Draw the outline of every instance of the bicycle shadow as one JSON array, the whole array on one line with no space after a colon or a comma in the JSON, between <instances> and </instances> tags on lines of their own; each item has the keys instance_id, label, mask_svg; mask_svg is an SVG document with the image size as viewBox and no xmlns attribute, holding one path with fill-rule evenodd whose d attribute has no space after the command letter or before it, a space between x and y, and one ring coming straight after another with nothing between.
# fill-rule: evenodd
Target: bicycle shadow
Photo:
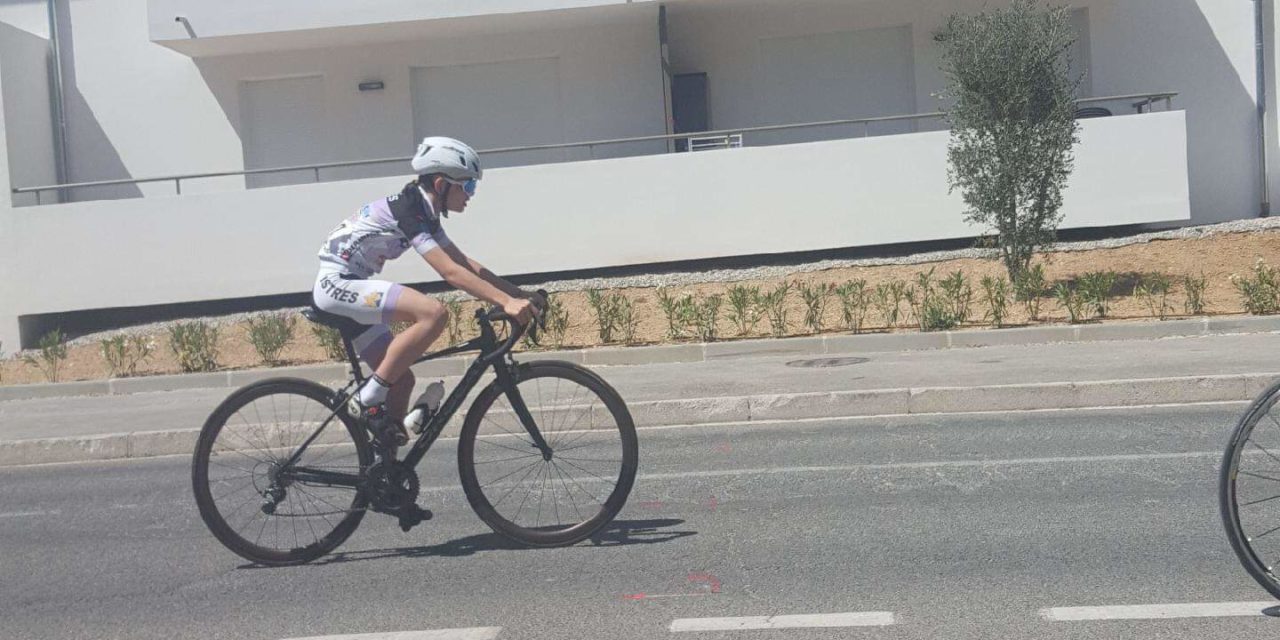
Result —
<instances>
[{"instance_id":1,"label":"bicycle shadow","mask_svg":"<svg viewBox=\"0 0 1280 640\"><path fill-rule=\"evenodd\" d=\"M435 545L342 552L337 552L316 560L306 566L319 566L356 561L397 558L463 557L486 551L538 551L547 549L522 546L492 532L461 538ZM634 520L616 520L586 541L578 543L575 547L608 547L665 543L681 538L696 535L696 531L675 531L670 528L685 524L683 519L662 519ZM263 568L252 564L241 568Z\"/></svg>"}]
</instances>

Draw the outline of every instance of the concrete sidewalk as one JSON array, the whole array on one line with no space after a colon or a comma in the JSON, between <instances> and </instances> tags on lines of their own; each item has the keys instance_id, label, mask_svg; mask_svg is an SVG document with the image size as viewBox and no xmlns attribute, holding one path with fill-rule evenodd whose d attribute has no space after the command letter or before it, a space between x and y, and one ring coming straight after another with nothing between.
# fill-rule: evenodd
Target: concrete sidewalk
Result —
<instances>
[{"instance_id":1,"label":"concrete sidewalk","mask_svg":"<svg viewBox=\"0 0 1280 640\"><path fill-rule=\"evenodd\" d=\"M1233 318L1223 319L916 334L823 337L525 355L521 360L555 357L586 363L604 376L626 399L638 426L865 416L1249 400L1280 375L1275 356L1280 351L1280 318ZM41 385L20 399L0 401L0 466L190 453L203 418L236 386L264 377L294 375L335 383L346 378L342 366L326 366L237 372L123 381L144 390L148 385L175 390L127 394L118 386L115 395L67 396L84 389L63 385ZM465 362L459 359L420 370L420 383L442 377L451 388ZM630 360L646 364L604 364Z\"/></svg>"}]
</instances>

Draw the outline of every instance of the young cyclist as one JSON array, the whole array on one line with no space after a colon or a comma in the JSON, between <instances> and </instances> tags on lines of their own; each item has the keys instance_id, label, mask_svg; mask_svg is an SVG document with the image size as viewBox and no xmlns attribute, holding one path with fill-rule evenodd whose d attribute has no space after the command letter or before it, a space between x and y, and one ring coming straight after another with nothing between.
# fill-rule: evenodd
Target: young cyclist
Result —
<instances>
[{"instance_id":1,"label":"young cyclist","mask_svg":"<svg viewBox=\"0 0 1280 640\"><path fill-rule=\"evenodd\" d=\"M349 401L348 408L382 443L393 446L407 444L408 435L402 424L416 381L409 366L442 334L449 317L442 303L406 286L371 278L381 271L386 261L397 258L411 247L450 285L484 301L495 304L524 324L546 302L500 278L470 257L448 238L441 225L441 216L464 211L482 176L478 155L469 145L447 137L426 137L410 162L418 177L398 193L368 204L333 230L319 252L321 265L313 292L314 303L320 310L349 318L368 327L352 340L356 351L375 371L366 384ZM392 338L390 322L411 322L408 328Z\"/></svg>"}]
</instances>

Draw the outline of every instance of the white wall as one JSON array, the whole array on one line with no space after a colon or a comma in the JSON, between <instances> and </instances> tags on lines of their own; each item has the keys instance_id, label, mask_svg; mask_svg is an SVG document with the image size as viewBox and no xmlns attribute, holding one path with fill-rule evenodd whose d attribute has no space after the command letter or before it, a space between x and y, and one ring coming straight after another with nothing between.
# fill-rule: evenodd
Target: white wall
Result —
<instances>
[{"instance_id":1,"label":"white wall","mask_svg":"<svg viewBox=\"0 0 1280 640\"><path fill-rule=\"evenodd\" d=\"M193 59L150 41L151 22L162 23L177 5L147 0L59 0L65 58L72 180L110 179L241 169L244 159L238 126L237 86L241 80L304 73L323 73L332 116L326 157L355 158L411 154L413 132L408 68L416 66L460 65L555 56L563 60L566 141L662 132L661 79L656 70L656 2L591 8L436 20L410 26L430 35L428 43L368 45ZM1165 90L1181 91L1174 105L1187 111L1193 213L1197 224L1255 215L1259 190L1255 132L1252 4L1247 0L1076 0L1072 6L1089 9L1093 95ZM979 11L985 0L816 0L784 3L747 0L668 0L673 60L677 72L709 71L713 127L759 125L753 50L762 39L910 26L915 85L915 111L933 111L942 81L932 34L949 11ZM365 5L380 4L419 11L475 11L460 2L308 2L326 20L373 15ZM0 21L40 35L47 19L42 1L0 3ZM82 190L80 198L170 194L171 182L130 187ZM244 187L242 177L186 182L184 193ZM574 5L568 0L505 0L506 11ZM384 79L386 90L359 94L354 85L366 78ZM338 171L330 177L385 175L395 167ZM227 19L246 20L257 3L246 0ZM218 7L187 1L185 5L217 17ZM311 20L306 15L290 18L281 11L262 20ZM593 15L590 28L574 22L579 14ZM442 35L451 30L466 31L467 37L450 39ZM266 45L271 36L242 36ZM370 33L401 33L374 25ZM1280 167L1271 172L1280 189ZM557 31L546 25L577 24ZM1273 133L1273 157L1280 158Z\"/></svg>"},{"instance_id":2,"label":"white wall","mask_svg":"<svg viewBox=\"0 0 1280 640\"><path fill-rule=\"evenodd\" d=\"M559 95L561 127L535 134L545 141L564 142L596 138L617 138L663 133L663 109L655 16L632 12L626 20L583 32L575 30L548 30L475 38L448 38L322 50L239 55L199 59L203 78L238 137L244 135L238 93L244 80L319 75L324 79L325 131L317 161L409 157L416 148L412 91L414 69L429 68L455 74L469 66L556 59L561 83L552 89ZM471 105L466 95L454 96L459 109L493 110L499 106L511 125L521 126L524 111L542 111L542 106L529 103L537 98L512 87L489 87L485 105ZM403 172L402 163L365 168L325 170L324 179L363 177ZM462 132L436 131L465 138L477 123L447 116L444 121L461 127ZM357 85L365 80L382 80L384 90L360 92ZM636 151L635 147L603 149L600 157ZM586 158L586 149L566 154L568 158ZM487 143L497 140L481 135Z\"/></svg>"},{"instance_id":3,"label":"white wall","mask_svg":"<svg viewBox=\"0 0 1280 640\"><path fill-rule=\"evenodd\" d=\"M3 111L11 127L9 135L7 152L11 174L9 178L16 187L54 184L58 182L54 152L54 135L50 104L50 86L48 72L48 39L7 24L0 23L0 72L9 80L3 93ZM16 207L36 204L36 194L13 194L12 201ZM47 192L44 202L52 202L56 194ZM0 198L8 200L10 195L6 192Z\"/></svg>"},{"instance_id":4,"label":"white wall","mask_svg":"<svg viewBox=\"0 0 1280 640\"><path fill-rule=\"evenodd\" d=\"M75 182L235 169L241 166L240 142L191 58L149 42L145 0L58 0L68 132L69 179ZM24 3L0 5L0 21L47 37L47 13L44 2ZM73 198L124 197L173 193L172 183L122 188L77 190ZM191 185L191 189L219 189L217 180ZM33 95L22 100L27 109L37 97ZM17 78L18 83L35 83L35 78ZM40 69L40 82L45 82L45 70Z\"/></svg>"},{"instance_id":5,"label":"white wall","mask_svg":"<svg viewBox=\"0 0 1280 640\"><path fill-rule=\"evenodd\" d=\"M1193 221L1198 224L1256 216L1259 190L1255 131L1253 6L1249 0L1073 0L1070 7L1088 10L1091 77L1087 88L1095 97L1150 91L1178 91L1175 108L1186 110L1190 165ZM932 112L942 105L934 96L945 88L937 46L931 38L951 12L971 13L1008 4L1006 0L868 0L861 2L814 0L798 10L797 3L749 2L668 2L672 64L676 73L706 71L709 76L712 126L718 129L759 125L758 96L770 88L760 86L756 49L765 39L911 26L916 112ZM1133 112L1126 102L1105 105L1117 113ZM944 122L921 123L920 130L941 129Z\"/></svg>"},{"instance_id":6,"label":"white wall","mask_svg":"<svg viewBox=\"0 0 1280 640\"><path fill-rule=\"evenodd\" d=\"M239 35L266 34L285 31L336 29L401 22L435 21L468 17L578 9L631 3L637 0L480 0L343 0L339 2L317 2L313 0L275 0L265 3L260 0L220 0L215 3L204 0L149 0L150 39L183 41L191 38L185 27L174 18L184 15L199 38L208 39Z\"/></svg>"},{"instance_id":7,"label":"white wall","mask_svg":"<svg viewBox=\"0 0 1280 640\"><path fill-rule=\"evenodd\" d=\"M266 80L242 81L239 86L242 121L241 129L246 169L261 169L303 165L333 160L325 157L327 132L325 112L324 78L319 74ZM314 180L312 171L300 171L247 175L246 184L252 188L310 182Z\"/></svg>"},{"instance_id":8,"label":"white wall","mask_svg":"<svg viewBox=\"0 0 1280 640\"><path fill-rule=\"evenodd\" d=\"M17 316L24 311L19 305L6 302L0 309L0 356L18 351L20 344L20 339ZM16 300L16 281L20 272L19 267L22 263L17 260L14 252L0 251L0 300L11 301ZM15 237L17 217L8 197L0 197L0 241L8 242ZM10 172L8 153L0 153L0 188L4 194L10 193L11 185L9 180ZM7 149L7 125L2 101L0 101L0 149ZM0 65L0 95L3 95L6 80L4 70L4 65Z\"/></svg>"},{"instance_id":9,"label":"white wall","mask_svg":"<svg viewBox=\"0 0 1280 640\"><path fill-rule=\"evenodd\" d=\"M751 254L777 253L975 236L980 231L963 223L961 195L946 192L946 132L930 132L897 136L509 168L490 172L468 212L445 222L456 243L500 274L519 274ZM315 253L330 228L364 203L399 189L404 178L382 178L210 194L46 206L38 210L0 210L0 224L9 250L0 252L10 316L309 291L317 263ZM1188 214L1183 113L1177 112L1087 121L1064 207L1064 228L1186 220ZM434 275L410 255L388 267L386 278L409 283L435 280ZM805 189L779 189L771 182L757 179L781 165L807 167ZM16 345L17 322L0 316L0 341ZM48 252L54 237L58 251Z\"/></svg>"}]
</instances>

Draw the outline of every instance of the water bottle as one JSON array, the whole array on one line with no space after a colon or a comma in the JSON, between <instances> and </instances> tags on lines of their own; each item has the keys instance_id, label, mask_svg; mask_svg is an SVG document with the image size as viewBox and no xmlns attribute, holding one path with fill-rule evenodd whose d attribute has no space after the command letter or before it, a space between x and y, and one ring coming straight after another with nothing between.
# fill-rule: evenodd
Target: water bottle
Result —
<instances>
[{"instance_id":1,"label":"water bottle","mask_svg":"<svg viewBox=\"0 0 1280 640\"><path fill-rule=\"evenodd\" d=\"M420 434L426 424L439 408L444 395L444 386L442 381L436 381L429 384L426 389L415 401L412 410L405 416L404 426L415 434Z\"/></svg>"}]
</instances>

